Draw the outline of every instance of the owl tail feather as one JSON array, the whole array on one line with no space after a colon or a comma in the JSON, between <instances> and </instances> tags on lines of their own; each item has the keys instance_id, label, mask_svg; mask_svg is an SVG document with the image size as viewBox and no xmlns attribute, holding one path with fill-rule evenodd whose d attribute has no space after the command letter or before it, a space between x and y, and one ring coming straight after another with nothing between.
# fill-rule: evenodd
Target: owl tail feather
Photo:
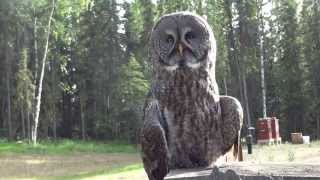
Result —
<instances>
[{"instance_id":1,"label":"owl tail feather","mask_svg":"<svg viewBox=\"0 0 320 180\"><path fill-rule=\"evenodd\" d=\"M240 142L240 138L236 138L236 140L229 150L225 155L225 162L232 162L239 161L243 161L243 155L242 146Z\"/></svg>"}]
</instances>

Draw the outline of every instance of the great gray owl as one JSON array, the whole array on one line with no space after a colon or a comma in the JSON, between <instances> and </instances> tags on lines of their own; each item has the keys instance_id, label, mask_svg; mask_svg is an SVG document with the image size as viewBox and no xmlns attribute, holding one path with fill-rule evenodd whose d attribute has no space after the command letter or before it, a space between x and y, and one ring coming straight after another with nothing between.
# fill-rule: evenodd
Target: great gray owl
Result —
<instances>
[{"instance_id":1,"label":"great gray owl","mask_svg":"<svg viewBox=\"0 0 320 180\"><path fill-rule=\"evenodd\" d=\"M153 71L152 74L153 77L149 94L146 100L144 111L144 122L141 133L141 137L142 157L145 169L150 180L159 180L163 179L170 169L181 168L206 167L214 165L217 159L228 152L233 147L235 147L234 156L238 156L237 150L239 150L239 135L242 122L242 109L240 103L234 98L226 96L219 96L218 88L215 77L215 65L216 47L214 35L209 25L204 19L197 15L187 12L178 12L161 17L154 27L150 39L149 57L151 61Z\"/></svg>"}]
</instances>

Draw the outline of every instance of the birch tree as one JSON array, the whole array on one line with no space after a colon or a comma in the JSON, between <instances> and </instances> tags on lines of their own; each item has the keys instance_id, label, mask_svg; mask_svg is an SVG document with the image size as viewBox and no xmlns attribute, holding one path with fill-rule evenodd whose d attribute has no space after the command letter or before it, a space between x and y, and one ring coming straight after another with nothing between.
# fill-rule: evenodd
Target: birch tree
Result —
<instances>
[{"instance_id":1,"label":"birch tree","mask_svg":"<svg viewBox=\"0 0 320 180\"><path fill-rule=\"evenodd\" d=\"M55 0L52 0L52 7L49 18L48 22L47 29L46 39L44 52L42 62L40 77L38 85L38 89L36 99L35 115L34 122L32 129L32 141L35 146L37 143L37 131L39 122L39 118L41 106L41 98L42 88L45 70L45 66L48 52L49 41L51 25L53 15L54 11L55 4Z\"/></svg>"},{"instance_id":2,"label":"birch tree","mask_svg":"<svg viewBox=\"0 0 320 180\"><path fill-rule=\"evenodd\" d=\"M264 25L262 7L263 9L263 0L262 0L257 1L257 2L259 13L259 17L258 18L260 22L260 28L258 31L259 40L260 58L260 65L261 81L262 99L263 114L263 118L267 117L266 97L265 76L264 57L264 45L263 47L264 39Z\"/></svg>"}]
</instances>

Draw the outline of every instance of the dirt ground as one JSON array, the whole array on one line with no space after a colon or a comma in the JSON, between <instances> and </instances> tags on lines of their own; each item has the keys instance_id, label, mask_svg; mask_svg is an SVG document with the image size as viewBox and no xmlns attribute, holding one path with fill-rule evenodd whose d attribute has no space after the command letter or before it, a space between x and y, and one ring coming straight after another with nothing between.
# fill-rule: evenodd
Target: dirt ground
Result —
<instances>
[{"instance_id":1,"label":"dirt ground","mask_svg":"<svg viewBox=\"0 0 320 180\"><path fill-rule=\"evenodd\" d=\"M126 172L119 173L115 174L107 175L103 175L93 176L89 178L85 178L84 180L148 180L147 176L143 169L138 169L140 170L134 170Z\"/></svg>"},{"instance_id":2,"label":"dirt ground","mask_svg":"<svg viewBox=\"0 0 320 180\"><path fill-rule=\"evenodd\" d=\"M102 154L75 154L63 156L59 155L17 155L19 154L11 155L0 155L0 174L2 179L12 178L43 177L63 176L84 174L90 172L95 172L101 170L109 169L111 167L123 166L128 165L135 163L139 163L140 161L138 154L122 154L110 154L106 155Z\"/></svg>"},{"instance_id":3,"label":"dirt ground","mask_svg":"<svg viewBox=\"0 0 320 180\"><path fill-rule=\"evenodd\" d=\"M93 173L109 169L112 167L119 167L133 164L142 163L138 154L126 154L122 153L116 154L89 154L77 153L79 154L59 155L23 155L19 154L5 155L0 155L0 179L25 178L47 179L47 177L57 177L60 179L64 179L58 177L70 176L92 173L92 175L80 179L91 179L95 180L99 179L122 180L145 180L147 179L146 175L142 169L137 169L125 172L109 174L103 173ZM247 152L244 148L244 155L246 163L262 164L267 163L290 163L295 164L306 163L320 166L320 143L316 144L308 145L295 145L287 144L267 146L255 146L252 155L247 155Z\"/></svg>"}]
</instances>

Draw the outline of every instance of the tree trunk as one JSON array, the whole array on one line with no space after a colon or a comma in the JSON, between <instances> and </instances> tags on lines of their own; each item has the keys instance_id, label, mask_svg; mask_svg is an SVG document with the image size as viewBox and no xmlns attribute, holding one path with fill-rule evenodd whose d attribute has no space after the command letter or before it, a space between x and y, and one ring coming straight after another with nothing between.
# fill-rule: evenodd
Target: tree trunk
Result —
<instances>
[{"instance_id":1,"label":"tree trunk","mask_svg":"<svg viewBox=\"0 0 320 180\"><path fill-rule=\"evenodd\" d=\"M226 78L224 77L223 81L224 83L225 95L228 95L228 91Z\"/></svg>"},{"instance_id":2,"label":"tree trunk","mask_svg":"<svg viewBox=\"0 0 320 180\"><path fill-rule=\"evenodd\" d=\"M320 118L319 117L315 117L318 119L316 119L317 123L316 134L316 138L319 139L320 137Z\"/></svg>"},{"instance_id":3,"label":"tree trunk","mask_svg":"<svg viewBox=\"0 0 320 180\"><path fill-rule=\"evenodd\" d=\"M236 45L236 41L234 31L233 23L232 6L232 2L230 1L225 1L225 5L224 3L226 13L228 18L227 22L228 30L227 36L228 50L228 56L231 75L232 84L236 85L237 84L239 86L233 86L234 88L234 94L238 93L238 97L240 97L240 101L243 106L244 102L243 91L241 75L241 70L239 60L236 54L237 50ZM235 91L235 90L235 89L239 91Z\"/></svg>"},{"instance_id":4,"label":"tree trunk","mask_svg":"<svg viewBox=\"0 0 320 180\"><path fill-rule=\"evenodd\" d=\"M57 131L56 118L55 111L53 114L53 135L55 141L57 138Z\"/></svg>"},{"instance_id":5,"label":"tree trunk","mask_svg":"<svg viewBox=\"0 0 320 180\"><path fill-rule=\"evenodd\" d=\"M263 118L267 117L266 99L266 92L265 83L265 79L264 56L264 49L263 45L264 41L263 42L264 36L264 28L263 17L262 8L263 0L260 0L259 5L259 14L260 26L260 30L258 30L258 34L260 42L260 47L259 45L260 51L260 63L261 81L262 99L263 114Z\"/></svg>"},{"instance_id":6,"label":"tree trunk","mask_svg":"<svg viewBox=\"0 0 320 180\"><path fill-rule=\"evenodd\" d=\"M243 78L242 76L244 90L244 94L245 106L246 108L245 109L246 113L245 111L247 118L247 126L248 128L251 127L251 119L249 105L247 93L247 87L245 74Z\"/></svg>"},{"instance_id":7,"label":"tree trunk","mask_svg":"<svg viewBox=\"0 0 320 180\"><path fill-rule=\"evenodd\" d=\"M8 71L7 74L6 79L7 95L7 116L8 132L8 139L11 140L12 140L13 136L12 127L11 110L11 95L10 80L10 76Z\"/></svg>"},{"instance_id":8,"label":"tree trunk","mask_svg":"<svg viewBox=\"0 0 320 180\"><path fill-rule=\"evenodd\" d=\"M85 129L85 123L84 114L85 113L81 112L81 121L82 135L82 140L85 140L86 138L86 129L85 131L86 127Z\"/></svg>"},{"instance_id":9,"label":"tree trunk","mask_svg":"<svg viewBox=\"0 0 320 180\"><path fill-rule=\"evenodd\" d=\"M34 40L33 38L34 42L33 40L34 46L34 53L35 63L35 67L34 80L35 80L34 84L37 85L38 73L38 54L37 39L38 38L37 35L37 20L36 11L34 7L34 33L33 31Z\"/></svg>"},{"instance_id":10,"label":"tree trunk","mask_svg":"<svg viewBox=\"0 0 320 180\"><path fill-rule=\"evenodd\" d=\"M0 128L5 128L6 126L6 121L3 119L6 119L2 116L5 114L6 110L6 100L4 97L1 102L1 117L0 115L1 119L1 123Z\"/></svg>"},{"instance_id":11,"label":"tree trunk","mask_svg":"<svg viewBox=\"0 0 320 180\"><path fill-rule=\"evenodd\" d=\"M27 138L29 143L30 143L31 137L30 136L31 134L30 129L31 131L30 117L30 112L31 111L27 110Z\"/></svg>"},{"instance_id":12,"label":"tree trunk","mask_svg":"<svg viewBox=\"0 0 320 180\"><path fill-rule=\"evenodd\" d=\"M6 69L6 81L7 99L7 116L8 134L8 139L11 140L13 139L12 123L11 114L12 116L11 111L11 77L10 75L11 71L11 64L9 60L9 56L8 53L9 49L8 48L8 44L5 44L5 51ZM7 43L7 41L5 38L5 43Z\"/></svg>"},{"instance_id":13,"label":"tree trunk","mask_svg":"<svg viewBox=\"0 0 320 180\"><path fill-rule=\"evenodd\" d=\"M25 139L26 137L25 124L24 109L22 105L21 108L21 118L22 132L22 139Z\"/></svg>"},{"instance_id":14,"label":"tree trunk","mask_svg":"<svg viewBox=\"0 0 320 180\"><path fill-rule=\"evenodd\" d=\"M36 10L37 9L33 8L34 12L34 22L33 26L34 30L33 32L34 40L33 38L34 48L34 58L35 60L34 65L35 63L34 72L34 82L35 88L36 86L37 88L38 82L38 63L39 65L38 56L38 50L37 41L38 37L37 30L37 21ZM34 87L33 92L33 96L31 108L32 108L31 113L32 119L36 118L35 117L35 113L36 95L36 87L35 89ZM31 128L31 124L30 123L28 128L30 128L28 132L29 140L30 142L33 132L30 130L35 128ZM32 123L32 127L34 126ZM31 138L30 136L31 134Z\"/></svg>"},{"instance_id":15,"label":"tree trunk","mask_svg":"<svg viewBox=\"0 0 320 180\"><path fill-rule=\"evenodd\" d=\"M84 102L83 102L84 100L80 98L80 103L81 119L81 128L82 140L85 140L86 138L86 129L85 124L84 109Z\"/></svg>"},{"instance_id":16,"label":"tree trunk","mask_svg":"<svg viewBox=\"0 0 320 180\"><path fill-rule=\"evenodd\" d=\"M44 53L43 57L42 62L41 72L38 86L38 90L36 100L35 116L33 129L32 132L32 140L34 145L38 144L37 143L37 131L39 119L41 104L41 99L42 87L45 70L45 66L48 50L50 33L51 27L51 23L54 10L55 2L56 1L52 0L52 7L51 12L49 18L47 29L46 41Z\"/></svg>"},{"instance_id":17,"label":"tree trunk","mask_svg":"<svg viewBox=\"0 0 320 180\"><path fill-rule=\"evenodd\" d=\"M95 116L95 120L96 119L96 118L97 116L97 102L96 98L94 98L93 107L93 112ZM97 138L97 134L96 131L93 131L92 133L95 138ZM91 122L91 127L90 125L91 128L95 126L94 124L98 122L96 120L95 121L96 122ZM108 117L109 112L106 116Z\"/></svg>"},{"instance_id":18,"label":"tree trunk","mask_svg":"<svg viewBox=\"0 0 320 180\"><path fill-rule=\"evenodd\" d=\"M72 99L72 95L67 92L63 92L62 107L62 118L61 125L63 128L61 129L60 136L64 138L72 138L73 122L73 116Z\"/></svg>"},{"instance_id":19,"label":"tree trunk","mask_svg":"<svg viewBox=\"0 0 320 180\"><path fill-rule=\"evenodd\" d=\"M245 103L244 93L243 80L241 69L239 60L238 58L234 59L236 60L237 74L238 81L239 91L240 97L240 101L242 105L242 107Z\"/></svg>"}]
</instances>

